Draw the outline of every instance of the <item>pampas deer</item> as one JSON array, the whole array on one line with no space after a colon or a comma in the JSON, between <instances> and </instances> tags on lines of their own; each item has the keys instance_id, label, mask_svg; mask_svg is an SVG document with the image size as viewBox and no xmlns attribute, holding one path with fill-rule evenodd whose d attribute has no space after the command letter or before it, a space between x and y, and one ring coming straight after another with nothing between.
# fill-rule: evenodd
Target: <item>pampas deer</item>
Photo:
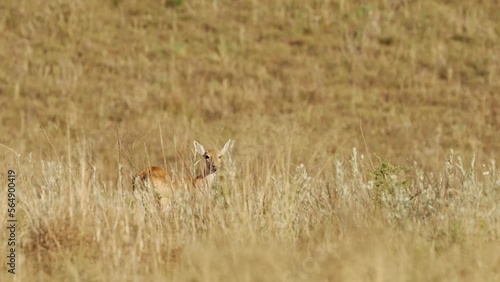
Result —
<instances>
[{"instance_id":1,"label":"pampas deer","mask_svg":"<svg viewBox=\"0 0 500 282\"><path fill-rule=\"evenodd\" d=\"M232 147L234 142L230 140L225 143L222 149L218 151L212 150L205 150L204 146L196 141L193 142L196 153L200 155L203 159L204 163L203 170L194 177L183 177L169 172L159 167L152 166L138 172L133 178L133 187L136 197L141 194L141 190L148 192L153 192L156 197L164 209L169 207L176 192L186 189L191 192L195 191L203 194L207 192L212 186L216 180L216 175L218 170L222 164L222 158Z\"/></svg>"}]
</instances>

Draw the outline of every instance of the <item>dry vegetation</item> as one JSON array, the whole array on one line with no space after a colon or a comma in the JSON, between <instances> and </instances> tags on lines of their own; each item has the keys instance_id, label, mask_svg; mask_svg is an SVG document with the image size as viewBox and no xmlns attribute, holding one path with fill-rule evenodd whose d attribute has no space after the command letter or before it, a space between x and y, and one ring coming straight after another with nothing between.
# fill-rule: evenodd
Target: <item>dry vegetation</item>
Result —
<instances>
[{"instance_id":1,"label":"dry vegetation","mask_svg":"<svg viewBox=\"0 0 500 282\"><path fill-rule=\"evenodd\" d=\"M19 0L0 3L0 171L4 188L8 167L18 172L18 274L10 276L2 263L0 281L218 281L500 281L500 171L494 160L500 160L500 59L500 5L497 0L469 1L403 1L332 1L103 0ZM131 190L131 174L151 163L186 173L192 173L194 163L190 145L193 139L219 146L230 137L237 142L214 192L207 196L181 195L172 214L163 214L150 205L145 208L135 201ZM6 223L4 191L2 187L0 222ZM2 245L8 233L1 231Z\"/></svg>"}]
</instances>

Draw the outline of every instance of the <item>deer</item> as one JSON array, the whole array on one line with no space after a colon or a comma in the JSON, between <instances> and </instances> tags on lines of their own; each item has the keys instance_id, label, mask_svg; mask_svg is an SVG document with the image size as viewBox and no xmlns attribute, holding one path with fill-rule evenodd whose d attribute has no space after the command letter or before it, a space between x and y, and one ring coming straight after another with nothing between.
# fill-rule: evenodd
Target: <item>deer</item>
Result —
<instances>
[{"instance_id":1,"label":"deer","mask_svg":"<svg viewBox=\"0 0 500 282\"><path fill-rule=\"evenodd\" d=\"M168 210L171 206L172 201L175 194L180 191L186 190L189 192L197 192L202 195L208 193L216 181L217 172L221 168L223 161L223 157L234 147L234 142L230 138L220 150L207 150L198 141L193 141L195 152L200 155L204 163L203 168L200 172L193 177L186 177L169 172L162 168L157 166L151 166L140 171L133 176L133 188L136 198L142 198L144 205L144 199L140 192L153 193L160 205L164 210Z\"/></svg>"}]
</instances>

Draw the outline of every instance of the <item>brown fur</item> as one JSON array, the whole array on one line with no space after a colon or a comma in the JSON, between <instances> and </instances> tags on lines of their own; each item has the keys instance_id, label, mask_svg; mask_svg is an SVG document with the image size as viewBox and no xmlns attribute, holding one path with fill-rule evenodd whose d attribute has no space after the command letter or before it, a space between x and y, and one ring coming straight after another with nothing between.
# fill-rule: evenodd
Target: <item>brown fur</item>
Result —
<instances>
[{"instance_id":1,"label":"brown fur","mask_svg":"<svg viewBox=\"0 0 500 282\"><path fill-rule=\"evenodd\" d=\"M232 142L230 139L220 151L209 150L205 150L202 145L194 141L195 150L203 159L205 163L203 170L194 178L182 177L166 171L162 168L155 166L149 167L138 172L133 178L133 185L134 191L145 190L155 193L162 206L166 206L170 203L175 192L181 189L186 189L191 192L196 191L204 193L212 186L216 178L216 173L222 164L222 157L231 147Z\"/></svg>"}]
</instances>

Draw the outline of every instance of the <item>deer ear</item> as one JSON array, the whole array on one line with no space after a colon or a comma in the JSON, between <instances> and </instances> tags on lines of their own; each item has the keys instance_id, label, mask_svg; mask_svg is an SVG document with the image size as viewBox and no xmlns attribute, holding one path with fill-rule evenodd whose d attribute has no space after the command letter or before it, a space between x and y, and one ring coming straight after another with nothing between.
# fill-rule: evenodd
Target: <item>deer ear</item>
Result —
<instances>
[{"instance_id":1,"label":"deer ear","mask_svg":"<svg viewBox=\"0 0 500 282\"><path fill-rule=\"evenodd\" d=\"M222 156L232 149L232 148L234 145L234 141L233 141L230 139L229 139L221 150L220 152L220 156Z\"/></svg>"},{"instance_id":2,"label":"deer ear","mask_svg":"<svg viewBox=\"0 0 500 282\"><path fill-rule=\"evenodd\" d=\"M196 141L194 141L193 144L194 144L195 152L201 155L204 155L206 152L205 148L201 144Z\"/></svg>"}]
</instances>

